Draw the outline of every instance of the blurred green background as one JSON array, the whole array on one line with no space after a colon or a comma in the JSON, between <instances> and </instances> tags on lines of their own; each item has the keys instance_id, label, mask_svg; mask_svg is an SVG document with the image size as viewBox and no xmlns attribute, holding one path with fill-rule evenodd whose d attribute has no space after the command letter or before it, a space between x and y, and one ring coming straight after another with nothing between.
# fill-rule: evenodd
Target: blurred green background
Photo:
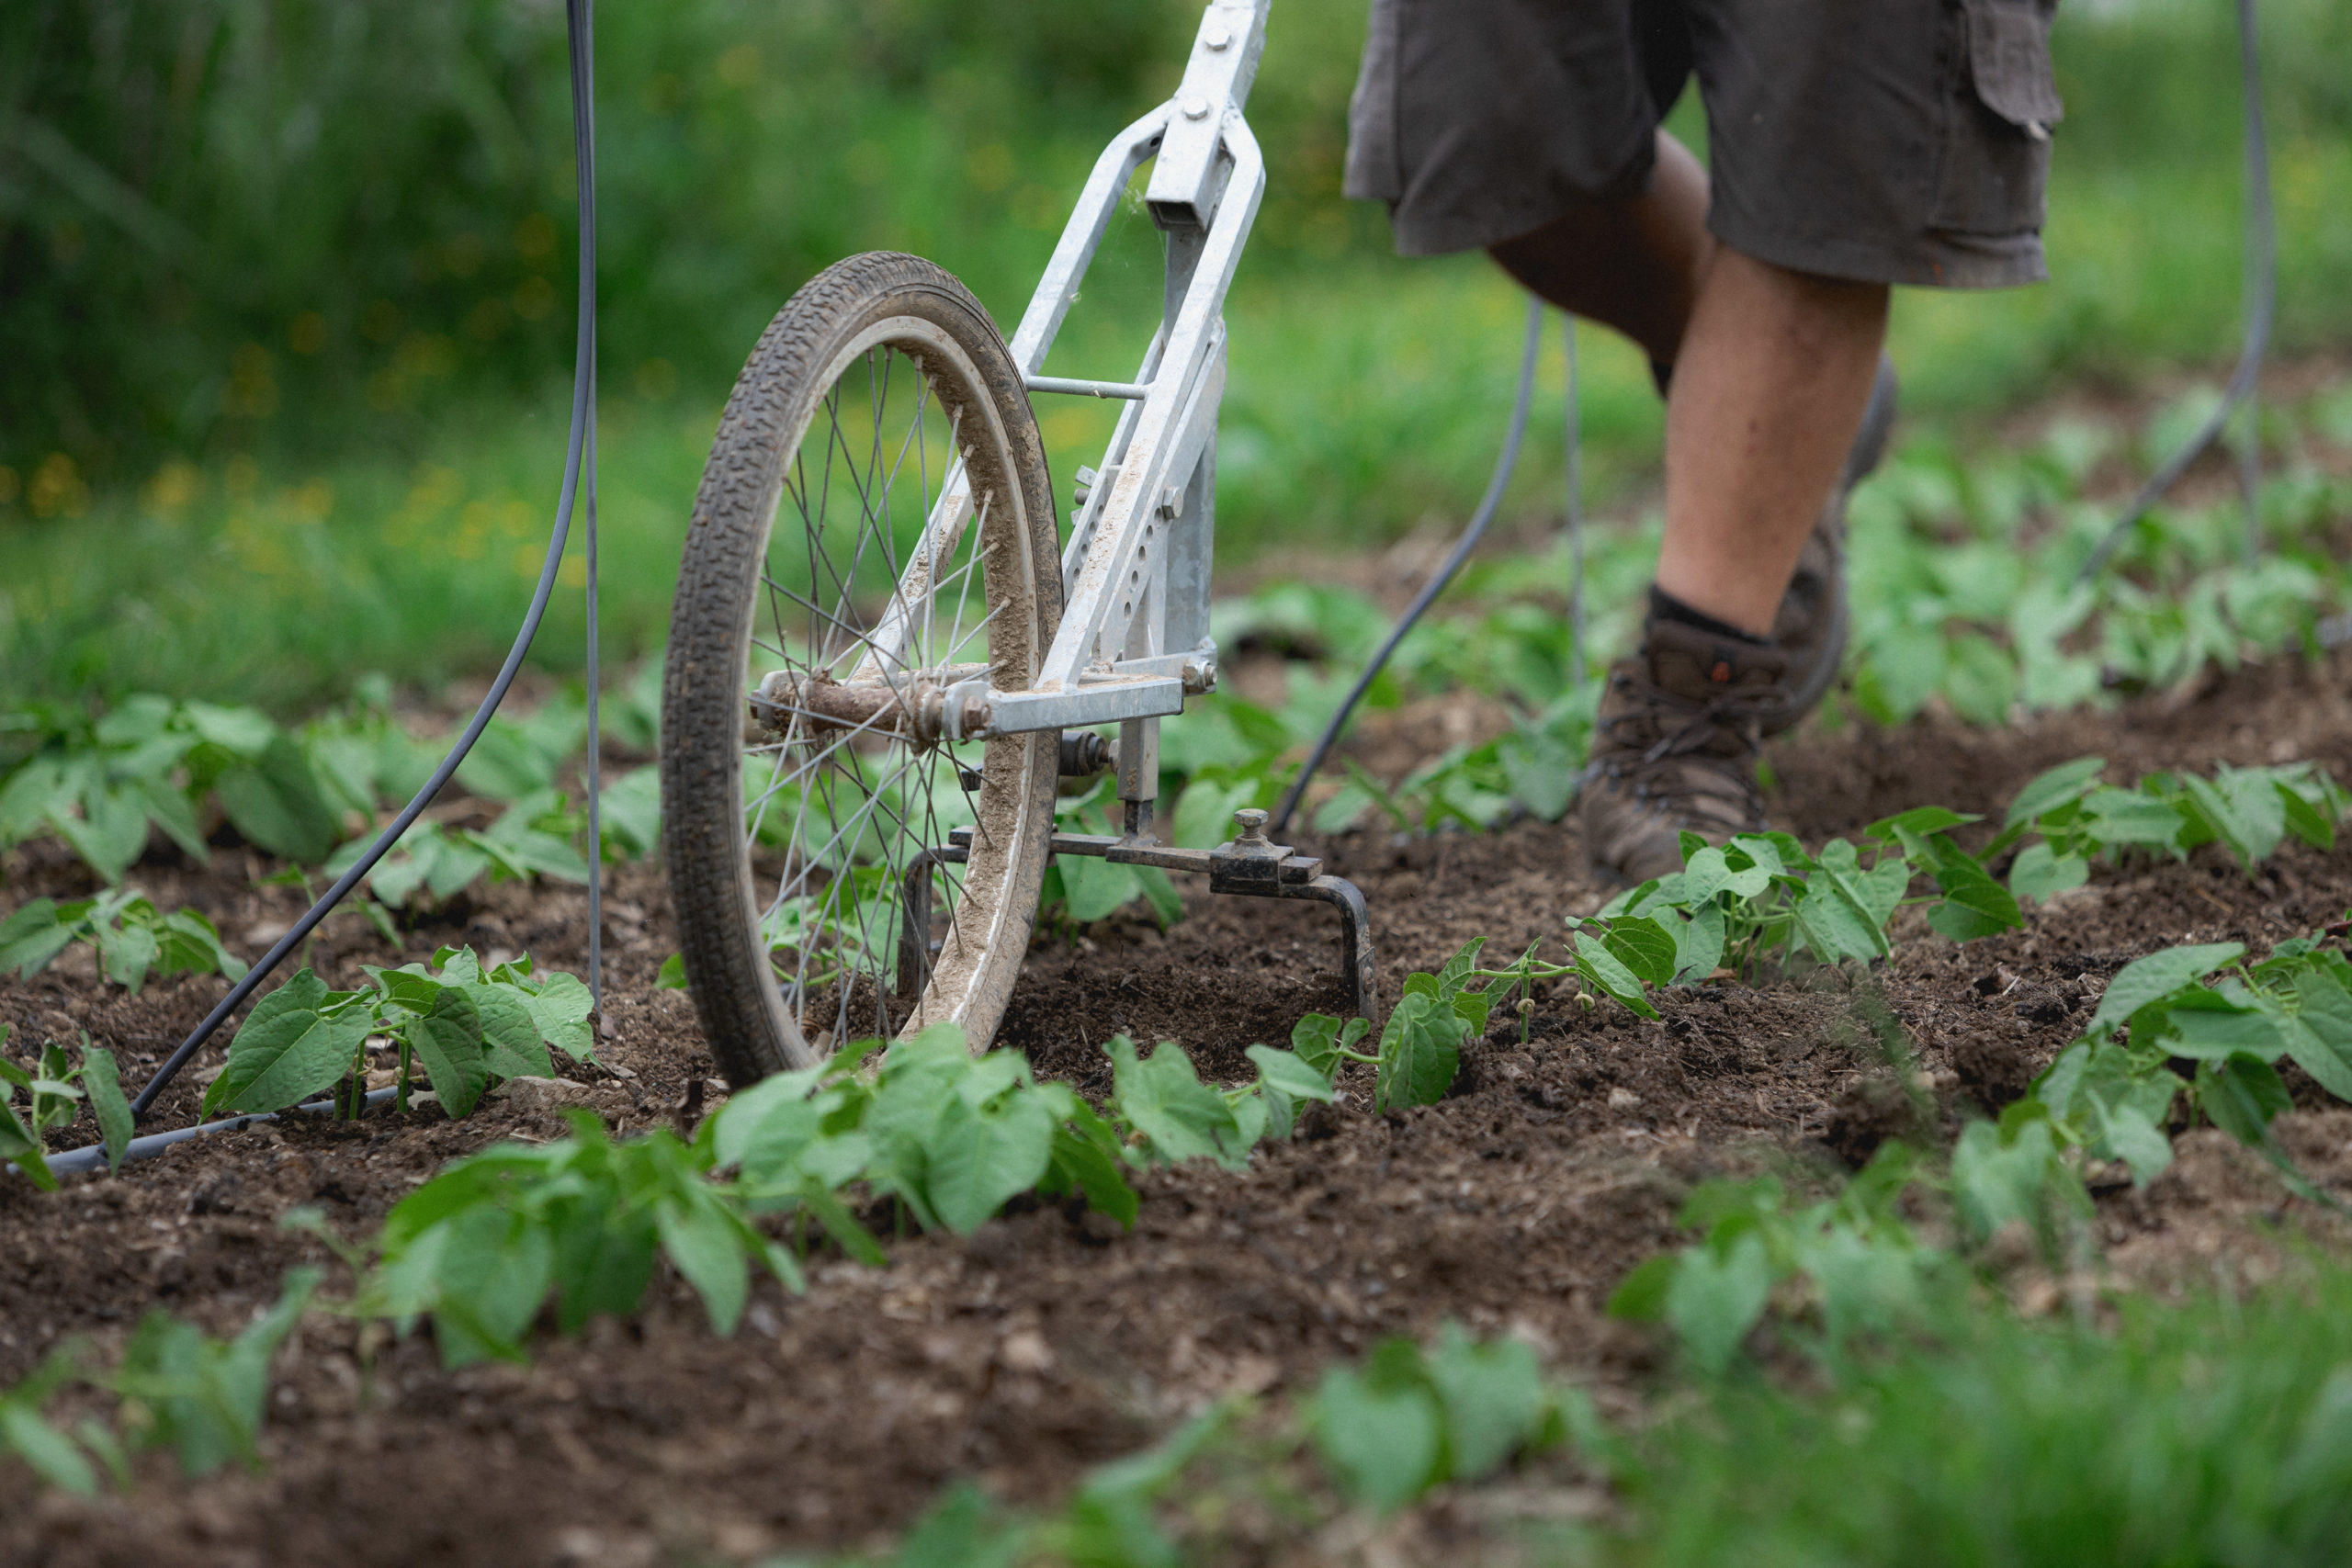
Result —
<instances>
[{"instance_id":1,"label":"blurred green background","mask_svg":"<svg viewBox=\"0 0 2352 1568\"><path fill-rule=\"evenodd\" d=\"M480 668L504 648L536 571L560 470L575 236L561 7L551 0L16 0L0 17L0 689L21 700L157 690L300 707L372 671L425 682ZM806 0L608 4L597 19L604 482L612 656L659 644L681 528L718 406L760 326L820 266L862 248L914 250L962 275L1003 322L1016 317L1086 167L1108 136L1173 87L1198 6L1169 0ZM1235 344L1220 470L1220 552L1230 564L1293 546L1369 545L1464 513L1482 485L1507 411L1521 304L1483 261L1394 259L1382 211L1339 196L1346 102L1363 31L1363 0L1279 0L1250 117L1270 157L1271 190L1227 310ZM2129 391L2182 367L2226 364L2239 331L2241 154L2233 14L2225 0L2070 0L2058 23L2059 85L2068 103L2051 183L2051 285L1992 295L1901 294L1894 339L1914 421L1962 426L2068 380ZM2263 0L2264 55L2280 230L2280 349L2324 350L2352 336L2352 9L2337 0ZM1050 368L1115 377L1133 369L1157 289L1157 234L1136 204L1124 210ZM1598 331L1583 342L1589 486L1605 502L1653 472L1659 416L1638 355ZM1080 405L1043 410L1057 487L1107 430L1110 410ZM1528 518L1557 511L1558 444L1535 442L1512 499ZM579 611L552 615L537 657L558 669L580 657ZM1560 417L1556 349L1536 417ZM1675 126L1702 141L1692 94Z\"/></svg>"}]
</instances>

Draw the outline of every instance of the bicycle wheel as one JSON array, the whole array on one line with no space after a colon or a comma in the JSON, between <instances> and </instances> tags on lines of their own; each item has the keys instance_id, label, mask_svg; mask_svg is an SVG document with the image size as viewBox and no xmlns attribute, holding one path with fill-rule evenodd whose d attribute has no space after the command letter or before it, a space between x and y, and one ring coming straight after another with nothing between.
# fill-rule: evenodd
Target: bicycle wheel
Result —
<instances>
[{"instance_id":1,"label":"bicycle wheel","mask_svg":"<svg viewBox=\"0 0 2352 1568\"><path fill-rule=\"evenodd\" d=\"M971 681L1014 692L1033 686L1063 607L1051 483L1022 378L990 318L952 275L909 254L868 254L836 264L797 293L762 335L725 409L694 506L664 665L661 758L664 847L687 981L705 1034L730 1084L818 1062L843 1043L955 1020L979 1049L994 1035L1030 938L1051 835L1059 737L1044 732L981 741L957 739L953 688ZM967 863L933 856L958 826L971 828Z\"/></svg>"}]
</instances>

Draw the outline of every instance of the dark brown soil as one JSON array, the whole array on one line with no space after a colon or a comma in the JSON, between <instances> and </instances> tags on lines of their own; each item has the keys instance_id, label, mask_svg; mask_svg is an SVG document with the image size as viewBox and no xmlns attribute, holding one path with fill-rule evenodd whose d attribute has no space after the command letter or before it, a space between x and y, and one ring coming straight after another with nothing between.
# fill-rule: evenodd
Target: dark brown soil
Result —
<instances>
[{"instance_id":1,"label":"dark brown soil","mask_svg":"<svg viewBox=\"0 0 2352 1568\"><path fill-rule=\"evenodd\" d=\"M992 1222L973 1237L899 1241L885 1269L821 1261L805 1298L763 1284L738 1337L715 1338L683 1286L662 1281L640 1317L537 1345L534 1365L441 1372L426 1343L387 1346L363 1369L354 1325L315 1318L280 1366L261 1472L188 1484L152 1461L127 1499L40 1498L11 1471L0 1554L7 1563L637 1565L724 1561L879 1541L959 1475L1011 1499L1043 1500L1224 1391L1295 1391L1385 1334L1425 1334L1445 1319L1523 1337L1620 1411L1638 1400L1658 1346L1600 1313L1617 1280L1671 1238L1679 1196L1701 1177L1772 1169L1800 1185L1826 1183L1889 1136L1948 1138L1961 1117L2009 1100L2079 1026L2113 968L2156 945L2230 938L2260 946L2340 916L2352 898L2352 852L2288 849L2253 880L2214 853L2106 871L2017 933L1962 948L1909 927L1883 971L1674 995L1657 1023L1539 994L1525 1043L1507 1011L1442 1105L1375 1117L1362 1085L1296 1142L1264 1149L1243 1177L1196 1168L1148 1177L1135 1233L1050 1206ZM275 1227L287 1209L311 1203L356 1236L442 1161L504 1136L552 1136L551 1115L495 1102L464 1123L375 1114L353 1125L303 1118L203 1142L50 1196L0 1183L0 1382L13 1381L69 1334L108 1349L156 1305L230 1332L320 1248ZM1806 731L1775 748L1780 820L1812 840L1923 802L1993 813L2040 768L2095 750L2119 771L2312 758L2352 778L2351 662L2245 670L2181 696L1986 733L1928 718L1899 730ZM1121 917L1035 951L1001 1037L1046 1073L1100 1090L1112 1033L1181 1040L1208 1076L1242 1077L1244 1045L1283 1039L1302 1011L1337 1007L1335 929L1324 909L1198 897L1170 931ZM1476 936L1510 954L1600 901L1572 829L1523 822L1487 837L1350 835L1319 847L1369 897L1387 993ZM2213 1134L2190 1134L2159 1182L2102 1198L2099 1222L2118 1279L2165 1291L2267 1267L2262 1217L2331 1235L2327 1223ZM661 881L636 869L615 889L609 1071L577 1070L586 1098L625 1130L668 1120L712 1067L683 995L650 988L670 939ZM68 965L0 991L13 1045L85 1028L140 1077L221 992L219 980L158 985L134 1001ZM412 957L458 940L581 966L584 897L505 886L409 933ZM229 850L207 872L153 861L133 875L158 901L195 903L248 949L298 911L298 894L250 886L263 867ZM2352 1190L2352 1109L2324 1107L2309 1086L2282 1135L2317 1181ZM36 846L8 861L6 899L82 891L79 870ZM385 957L356 918L320 945L322 970ZM186 1121L199 1089L192 1071L157 1122ZM1908 1092L1887 1065L1916 1049L1926 1092Z\"/></svg>"}]
</instances>

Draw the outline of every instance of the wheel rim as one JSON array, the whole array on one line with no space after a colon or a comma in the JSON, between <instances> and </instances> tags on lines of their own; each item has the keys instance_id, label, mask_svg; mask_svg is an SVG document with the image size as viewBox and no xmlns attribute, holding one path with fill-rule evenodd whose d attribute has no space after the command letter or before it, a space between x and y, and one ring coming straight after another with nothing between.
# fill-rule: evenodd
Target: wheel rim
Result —
<instances>
[{"instance_id":1,"label":"wheel rim","mask_svg":"<svg viewBox=\"0 0 2352 1568\"><path fill-rule=\"evenodd\" d=\"M1003 888L1030 825L1032 739L956 740L942 712L946 687L969 679L1012 690L1029 685L1042 645L1018 484L977 482L978 506L943 507L970 453L975 476L1012 474L1005 434L971 358L933 321L897 316L868 326L839 349L820 378L798 440L788 446L754 597L747 661L751 701L739 775L753 921L771 964L787 1052L820 1056L846 1041L960 1018L1015 914ZM936 858L957 827L972 829L968 863ZM890 694L861 712L842 712L842 692ZM915 910L929 903L931 919L908 921L910 874Z\"/></svg>"}]
</instances>

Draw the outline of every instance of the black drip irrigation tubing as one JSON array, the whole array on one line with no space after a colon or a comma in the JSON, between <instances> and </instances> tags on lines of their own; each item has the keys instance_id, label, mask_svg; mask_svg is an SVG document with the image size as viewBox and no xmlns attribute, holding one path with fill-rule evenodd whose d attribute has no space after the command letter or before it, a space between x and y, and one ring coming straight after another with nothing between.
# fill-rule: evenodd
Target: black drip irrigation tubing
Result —
<instances>
[{"instance_id":1,"label":"black drip irrigation tubing","mask_svg":"<svg viewBox=\"0 0 2352 1568\"><path fill-rule=\"evenodd\" d=\"M550 541L526 617L498 674L470 722L428 780L367 851L248 972L147 1081L130 1105L134 1116L143 1115L178 1072L262 983L363 880L446 786L502 704L535 637L553 592L585 475L588 615L588 785L591 844L589 961L592 995L601 1018L601 845L595 838L598 818L595 512L595 234L593 99L593 0L567 0L566 14L579 204L579 296L575 368L565 468ZM168 1140L192 1135L205 1128L157 1135Z\"/></svg>"},{"instance_id":2,"label":"black drip irrigation tubing","mask_svg":"<svg viewBox=\"0 0 2352 1568\"><path fill-rule=\"evenodd\" d=\"M1330 718L1289 788L1285 791L1265 831L1273 836L1283 833L1310 783L1331 750L1353 712L1398 645L1428 608L1458 572L1488 527L1514 472L1527 422L1542 328L1542 302L1532 294L1528 300L1527 325L1515 400L1507 435L1484 496L1448 558L1411 601Z\"/></svg>"},{"instance_id":3,"label":"black drip irrigation tubing","mask_svg":"<svg viewBox=\"0 0 2352 1568\"><path fill-rule=\"evenodd\" d=\"M134 1138L128 1145L121 1159L124 1164L158 1156L174 1145L202 1136L237 1132L278 1119L278 1112L256 1112ZM46 1157L48 1172L56 1177L94 1171L108 1164L107 1148L99 1143ZM338 1102L331 1099L302 1103L293 1109L307 1114L330 1114L339 1110ZM367 1092L362 1109L388 1101L399 1092L398 1086L389 1086Z\"/></svg>"}]
</instances>

